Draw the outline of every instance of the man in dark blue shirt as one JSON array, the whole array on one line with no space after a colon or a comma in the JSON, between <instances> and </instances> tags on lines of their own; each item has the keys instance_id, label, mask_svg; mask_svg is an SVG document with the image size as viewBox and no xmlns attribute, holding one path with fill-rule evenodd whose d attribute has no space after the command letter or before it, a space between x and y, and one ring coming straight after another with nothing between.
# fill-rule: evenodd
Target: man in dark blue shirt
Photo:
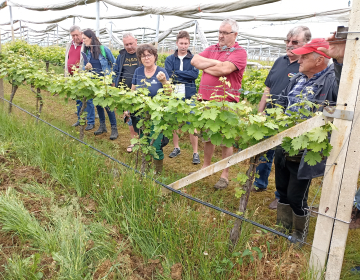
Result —
<instances>
[{"instance_id":1,"label":"man in dark blue shirt","mask_svg":"<svg viewBox=\"0 0 360 280\"><path fill-rule=\"evenodd\" d=\"M286 55L281 57L276 60L266 79L265 83L266 87L262 98L259 104L259 112L264 112L265 108L271 108L282 91L288 85L290 78L297 74L299 71L298 55L293 54L291 51L301 47L311 40L311 34L309 28L304 26L299 26L290 30L287 35L287 39L285 40L286 46ZM252 189L256 192L266 191L268 183L268 178L270 174L274 156L274 150L270 150L266 153L266 157L261 158L262 163L258 165L257 170L259 177L255 179L254 185L256 188ZM275 191L275 200L269 204L269 209L277 209L279 198L279 194Z\"/></svg>"}]
</instances>

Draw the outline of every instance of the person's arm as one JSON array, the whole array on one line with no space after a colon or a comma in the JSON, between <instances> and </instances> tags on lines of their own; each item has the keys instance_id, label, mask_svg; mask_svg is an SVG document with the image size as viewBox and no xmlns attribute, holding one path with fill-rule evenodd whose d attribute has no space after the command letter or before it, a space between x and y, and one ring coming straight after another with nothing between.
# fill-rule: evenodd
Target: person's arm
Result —
<instances>
[{"instance_id":1,"label":"person's arm","mask_svg":"<svg viewBox=\"0 0 360 280\"><path fill-rule=\"evenodd\" d=\"M204 73L205 72L213 76L219 77L228 75L237 70L238 70L236 66L231 62L230 61L226 61L222 62L218 61L218 64L214 66L204 69Z\"/></svg>"},{"instance_id":2,"label":"person's arm","mask_svg":"<svg viewBox=\"0 0 360 280\"><path fill-rule=\"evenodd\" d=\"M173 63L169 60L171 60L171 58L172 57L168 56L165 61L165 69L167 73L168 73L170 77L173 77L174 73L174 69L175 71Z\"/></svg>"},{"instance_id":3,"label":"person's arm","mask_svg":"<svg viewBox=\"0 0 360 280\"><path fill-rule=\"evenodd\" d=\"M136 85L132 84L131 89L131 91L135 91L136 89Z\"/></svg>"},{"instance_id":4,"label":"person's arm","mask_svg":"<svg viewBox=\"0 0 360 280\"><path fill-rule=\"evenodd\" d=\"M219 61L214 59L206 58L202 56L198 55L200 54L195 54L191 61L191 65L192 65L198 69L203 70L208 68L211 67L215 66L221 62Z\"/></svg>"},{"instance_id":5,"label":"person's arm","mask_svg":"<svg viewBox=\"0 0 360 280\"><path fill-rule=\"evenodd\" d=\"M266 87L264 91L264 95L263 93L261 100L259 104L259 108L258 110L259 112L263 112L265 109L268 97L269 99L270 97L269 92L270 94L270 88L268 87Z\"/></svg>"},{"instance_id":6,"label":"person's arm","mask_svg":"<svg viewBox=\"0 0 360 280\"><path fill-rule=\"evenodd\" d=\"M120 59L121 55L119 54L114 65L113 70L115 73L113 80L113 86L117 85L116 84L116 81L120 75Z\"/></svg>"},{"instance_id":7,"label":"person's arm","mask_svg":"<svg viewBox=\"0 0 360 280\"><path fill-rule=\"evenodd\" d=\"M194 67L192 68L194 69L181 71L179 70L174 71L175 75L184 79L192 80L196 80L198 77L199 73L199 69L198 69Z\"/></svg>"},{"instance_id":8,"label":"person's arm","mask_svg":"<svg viewBox=\"0 0 360 280\"><path fill-rule=\"evenodd\" d=\"M334 59L334 68L337 81L339 85L342 70L342 66L345 52L346 40L342 39L339 39L335 38L335 34L334 34L326 39L329 43L329 48L327 49L323 47L319 47L318 50L323 52L329 56Z\"/></svg>"}]
</instances>

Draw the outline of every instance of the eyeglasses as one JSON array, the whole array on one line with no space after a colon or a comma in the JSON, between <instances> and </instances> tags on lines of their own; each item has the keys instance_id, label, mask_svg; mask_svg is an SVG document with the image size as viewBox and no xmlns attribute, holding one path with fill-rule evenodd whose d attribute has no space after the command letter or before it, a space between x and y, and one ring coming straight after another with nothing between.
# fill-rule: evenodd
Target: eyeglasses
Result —
<instances>
[{"instance_id":1,"label":"eyeglasses","mask_svg":"<svg viewBox=\"0 0 360 280\"><path fill-rule=\"evenodd\" d=\"M298 45L300 42L296 40L285 40L283 41L287 44L289 44L291 41L292 45Z\"/></svg>"},{"instance_id":2,"label":"eyeglasses","mask_svg":"<svg viewBox=\"0 0 360 280\"><path fill-rule=\"evenodd\" d=\"M218 31L218 34L221 35L225 36L231 34L236 32L228 32L222 31Z\"/></svg>"},{"instance_id":3,"label":"eyeglasses","mask_svg":"<svg viewBox=\"0 0 360 280\"><path fill-rule=\"evenodd\" d=\"M149 59L154 55L152 54L147 54L149 55L145 55L141 56L141 59Z\"/></svg>"}]
</instances>

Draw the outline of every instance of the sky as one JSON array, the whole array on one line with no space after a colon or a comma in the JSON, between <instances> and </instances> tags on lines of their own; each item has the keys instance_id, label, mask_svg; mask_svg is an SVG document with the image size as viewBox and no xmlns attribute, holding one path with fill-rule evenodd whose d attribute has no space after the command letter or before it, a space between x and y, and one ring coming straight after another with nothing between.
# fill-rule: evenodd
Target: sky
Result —
<instances>
[{"instance_id":1,"label":"sky","mask_svg":"<svg viewBox=\"0 0 360 280\"><path fill-rule=\"evenodd\" d=\"M275 3L249 8L229 13L215 14L213 15L229 15L252 15L283 14L314 13L323 11L347 8L349 0L282 0ZM311 19L288 22L239 22L240 31L259 35L280 36L285 36L289 29L297 25L305 25L309 27L312 32L313 38L322 37L328 37L331 31L335 31L338 25L345 25L342 23L325 21L319 18L313 18ZM69 9L64 11L32 11L21 8L12 7L13 19L19 19L37 21L49 20L66 15L73 14L92 16L96 16L96 3ZM157 15L147 15L147 16L113 20L114 25L113 29L123 29L135 27L143 27L156 28L157 19ZM216 1L210 1L184 0L178 1L164 0L151 1L139 0L132 0L131 3L135 4L170 7L179 5L179 1L183 6L199 3L216 3ZM192 19L169 16L161 16L160 23L160 30L164 30L170 27L179 25ZM131 13L133 11L128 11L100 3L100 16L108 16ZM35 6L50 5L56 3L62 3L70 1L68 0L13 0L16 2ZM200 25L203 30L214 30L218 28L220 21L199 20ZM96 24L95 20L76 19L76 24L83 28L96 28ZM6 22L10 21L9 8L0 9L0 23ZM68 29L73 23L73 19L68 19L59 23L60 26ZM22 23L36 30L43 30L48 25L40 25L28 24ZM99 28L110 27L110 20L101 20ZM10 29L10 26L0 26L3 29ZM187 31L194 32L194 26ZM19 22L13 26L19 28ZM142 30L133 32L140 34Z\"/></svg>"}]
</instances>

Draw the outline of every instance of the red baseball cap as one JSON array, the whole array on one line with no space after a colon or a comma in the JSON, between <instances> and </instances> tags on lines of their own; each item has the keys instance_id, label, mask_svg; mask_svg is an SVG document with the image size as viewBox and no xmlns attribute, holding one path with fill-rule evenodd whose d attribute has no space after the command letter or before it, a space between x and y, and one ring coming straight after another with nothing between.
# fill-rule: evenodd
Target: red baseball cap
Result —
<instances>
[{"instance_id":1,"label":"red baseball cap","mask_svg":"<svg viewBox=\"0 0 360 280\"><path fill-rule=\"evenodd\" d=\"M301 55L306 54L313 52L315 52L325 57L330 59L330 57L324 53L316 49L318 48L323 47L327 49L329 48L329 44L325 39L321 38L315 38L310 42L299 48L292 50L291 52L297 55Z\"/></svg>"}]
</instances>

